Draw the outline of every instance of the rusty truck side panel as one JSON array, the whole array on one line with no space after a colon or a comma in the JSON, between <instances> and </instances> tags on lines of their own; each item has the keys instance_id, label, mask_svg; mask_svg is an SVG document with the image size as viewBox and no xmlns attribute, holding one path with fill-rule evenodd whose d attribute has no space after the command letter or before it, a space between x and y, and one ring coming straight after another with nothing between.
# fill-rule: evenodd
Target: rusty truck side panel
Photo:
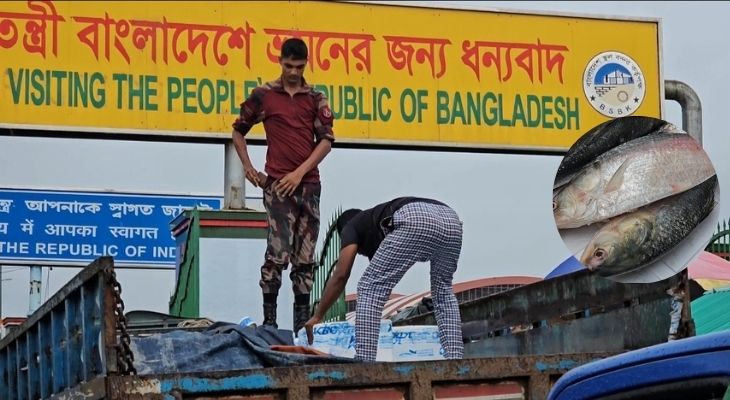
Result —
<instances>
[{"instance_id":1,"label":"rusty truck side panel","mask_svg":"<svg viewBox=\"0 0 730 400\"><path fill-rule=\"evenodd\" d=\"M671 297L665 292L677 284L686 284L686 274L680 274L659 282L643 284L622 284L583 270L569 275L537 282L460 305L464 335L468 342L465 346L465 353L472 357L508 356L514 354L530 355L547 354L567 354L587 352L621 352L645 347L667 341L669 330ZM434 324L433 312L396 321L393 325L413 325ZM685 309L690 308L688 299L685 303Z\"/></svg>"},{"instance_id":2,"label":"rusty truck side panel","mask_svg":"<svg viewBox=\"0 0 730 400\"><path fill-rule=\"evenodd\" d=\"M602 353L585 353L572 355L530 356L399 363L375 363L310 366L205 373L137 376L114 376L108 378L109 399L275 399L280 400L335 399L443 399L456 398L544 399L553 383L569 369L606 356Z\"/></svg>"}]
</instances>

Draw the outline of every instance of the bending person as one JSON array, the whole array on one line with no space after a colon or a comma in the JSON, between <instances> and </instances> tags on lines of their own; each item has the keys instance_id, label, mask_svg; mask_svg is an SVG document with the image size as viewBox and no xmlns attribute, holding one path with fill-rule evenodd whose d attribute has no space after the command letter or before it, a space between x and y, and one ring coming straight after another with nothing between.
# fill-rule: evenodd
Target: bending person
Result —
<instances>
[{"instance_id":1,"label":"bending person","mask_svg":"<svg viewBox=\"0 0 730 400\"><path fill-rule=\"evenodd\" d=\"M337 221L337 228L341 238L341 249L334 273L328 281L313 316L305 325L309 344L313 343L313 326L322 322L326 312L344 290L357 254L368 256L370 262L358 284L355 328L356 358L365 361L376 361L380 322L384 303L403 276L416 262L430 261L430 279L432 295L441 344L448 359L459 359L463 357L463 344L460 313L452 284L462 246L462 224L455 211L439 201L424 198L402 197L363 211L355 209L344 211Z\"/></svg>"}]
</instances>

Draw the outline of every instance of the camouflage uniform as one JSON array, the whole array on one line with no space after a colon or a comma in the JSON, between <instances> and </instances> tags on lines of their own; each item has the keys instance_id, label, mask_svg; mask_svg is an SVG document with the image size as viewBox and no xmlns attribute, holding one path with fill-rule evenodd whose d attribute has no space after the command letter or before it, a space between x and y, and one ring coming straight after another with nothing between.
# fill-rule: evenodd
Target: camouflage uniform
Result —
<instances>
[{"instance_id":1,"label":"camouflage uniform","mask_svg":"<svg viewBox=\"0 0 730 400\"><path fill-rule=\"evenodd\" d=\"M281 271L287 269L289 263L293 264L290 275L295 295L309 294L313 284L313 271L315 247L320 225L319 204L321 189L321 183L302 183L291 196L278 196L273 190L273 178L269 177L264 187L264 205L267 212L268 224L267 249L265 255L265 261L261 269L261 278L260 283L263 293L278 293L281 286Z\"/></svg>"},{"instance_id":2,"label":"camouflage uniform","mask_svg":"<svg viewBox=\"0 0 730 400\"><path fill-rule=\"evenodd\" d=\"M276 326L276 300L281 284L281 274L291 261L292 267L290 275L295 296L294 313L294 331L305 324L309 316L309 295L313 282L314 249L319 229L319 198L321 189L318 167L304 173L300 184L290 197L278 197L273 190L273 182L294 171L311 156L318 143L324 140L334 141L333 118L326 96L308 85L302 77L302 85L296 93L290 94L285 90L280 79L257 87L241 106L241 115L233 124L234 130L244 136L256 123L263 123L267 140L267 150L265 171L268 176L264 185L264 203L267 211L269 226L267 249L261 272L260 284L264 298L264 325Z\"/></svg>"}]
</instances>

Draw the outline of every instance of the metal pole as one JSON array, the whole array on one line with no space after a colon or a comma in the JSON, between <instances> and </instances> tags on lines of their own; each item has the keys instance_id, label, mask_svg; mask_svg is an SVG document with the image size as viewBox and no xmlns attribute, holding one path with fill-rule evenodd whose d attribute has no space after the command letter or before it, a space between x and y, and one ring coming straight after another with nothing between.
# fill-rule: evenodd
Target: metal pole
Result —
<instances>
[{"instance_id":1,"label":"metal pole","mask_svg":"<svg viewBox=\"0 0 730 400\"><path fill-rule=\"evenodd\" d=\"M28 317L39 308L41 304L41 287L42 267L38 266L30 266L30 295Z\"/></svg>"},{"instance_id":2,"label":"metal pole","mask_svg":"<svg viewBox=\"0 0 730 400\"><path fill-rule=\"evenodd\" d=\"M243 167L233 144L232 140L227 142L225 149L224 182L225 186L224 193L224 209L241 209L245 208L245 185Z\"/></svg>"},{"instance_id":3,"label":"metal pole","mask_svg":"<svg viewBox=\"0 0 730 400\"><path fill-rule=\"evenodd\" d=\"M696 92L688 85L680 81L670 80L665 80L665 98L669 100L675 100L680 104L682 111L682 129L694 138L702 145L702 111L701 102ZM683 332L684 336L695 336L695 324L692 317L691 310L690 289L687 269L682 272L682 286L684 290L683 303L680 327Z\"/></svg>"},{"instance_id":4,"label":"metal pole","mask_svg":"<svg viewBox=\"0 0 730 400\"><path fill-rule=\"evenodd\" d=\"M682 82L673 80L665 80L665 98L669 100L674 100L678 102L682 109L682 129L702 144L702 110L700 98L693 89L688 85Z\"/></svg>"}]
</instances>

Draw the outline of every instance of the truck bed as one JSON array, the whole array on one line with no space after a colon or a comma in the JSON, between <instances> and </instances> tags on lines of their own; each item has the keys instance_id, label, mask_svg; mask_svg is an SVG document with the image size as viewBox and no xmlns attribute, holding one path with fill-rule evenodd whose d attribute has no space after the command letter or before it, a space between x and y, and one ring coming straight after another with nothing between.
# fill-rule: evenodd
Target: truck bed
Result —
<instances>
[{"instance_id":1,"label":"truck bed","mask_svg":"<svg viewBox=\"0 0 730 400\"><path fill-rule=\"evenodd\" d=\"M394 363L357 363L280 367L154 375L136 375L133 356L126 344L130 333L124 318L120 287L114 278L114 263L110 257L101 257L85 268L44 304L15 331L0 341L0 399L230 399L348 399L544 399L555 381L571 368L621 352L596 347L597 351L565 352L556 354L486 355L480 351L469 354L467 359ZM466 312L473 321L476 308L467 308Z\"/></svg>"},{"instance_id":2,"label":"truck bed","mask_svg":"<svg viewBox=\"0 0 730 400\"><path fill-rule=\"evenodd\" d=\"M204 373L137 376L115 376L101 377L92 383L80 385L65 393L70 398L97 399L217 399L295 400L314 399L320 400L397 399L545 399L551 387L557 379L571 368L605 357L605 354L584 354L569 355L506 357L400 363L380 363L309 366Z\"/></svg>"}]
</instances>

